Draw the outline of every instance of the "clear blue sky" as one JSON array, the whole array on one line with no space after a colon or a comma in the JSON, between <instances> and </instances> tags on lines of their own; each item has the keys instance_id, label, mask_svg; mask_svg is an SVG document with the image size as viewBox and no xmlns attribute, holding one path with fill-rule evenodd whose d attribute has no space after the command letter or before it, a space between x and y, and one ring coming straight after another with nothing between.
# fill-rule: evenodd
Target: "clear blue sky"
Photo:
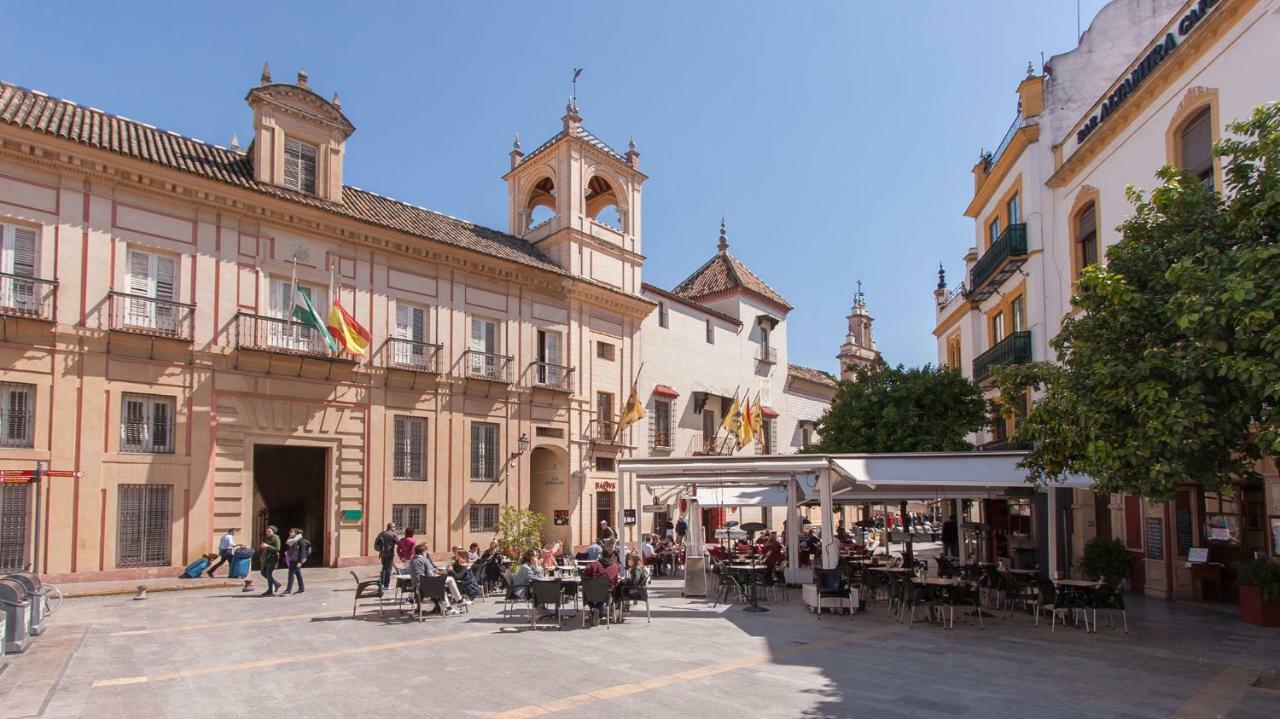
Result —
<instances>
[{"instance_id":1,"label":"clear blue sky","mask_svg":"<svg viewBox=\"0 0 1280 719\"><path fill-rule=\"evenodd\" d=\"M932 298L938 260L944 260L952 286L961 279L961 255L973 238L971 222L961 214L973 191L970 169L982 147L994 148L1016 112L1015 88L1027 66L1075 45L1077 0L834 2L497 3L310 3L286 8L286 3L19 3L5 9L9 32L0 47L0 78L218 144L251 140L251 117L243 98L268 59L278 81L307 68L314 89L326 96L336 90L357 130L349 144L345 170L347 183L506 230L504 170L515 130L529 150L558 130L573 66L585 67L578 93L585 126L619 149L635 134L644 172L645 280L669 288L713 254L722 211L727 217L732 251L796 306L788 321L791 361L833 371L855 280L863 279L880 348L890 363L921 364L935 359ZM1081 0L1085 28L1104 0Z\"/></svg>"}]
</instances>

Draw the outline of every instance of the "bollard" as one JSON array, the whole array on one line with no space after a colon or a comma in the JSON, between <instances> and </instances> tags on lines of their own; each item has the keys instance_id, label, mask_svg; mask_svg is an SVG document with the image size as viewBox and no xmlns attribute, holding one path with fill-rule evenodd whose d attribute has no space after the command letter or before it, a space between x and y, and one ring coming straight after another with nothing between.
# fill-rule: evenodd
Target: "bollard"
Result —
<instances>
[{"instance_id":1,"label":"bollard","mask_svg":"<svg viewBox=\"0 0 1280 719\"><path fill-rule=\"evenodd\" d=\"M143 600L147 599L147 587L144 585L137 585L137 594L132 598L136 601L139 600Z\"/></svg>"},{"instance_id":2,"label":"bollard","mask_svg":"<svg viewBox=\"0 0 1280 719\"><path fill-rule=\"evenodd\" d=\"M241 591L244 593L253 592L252 579L244 579L244 585Z\"/></svg>"}]
</instances>

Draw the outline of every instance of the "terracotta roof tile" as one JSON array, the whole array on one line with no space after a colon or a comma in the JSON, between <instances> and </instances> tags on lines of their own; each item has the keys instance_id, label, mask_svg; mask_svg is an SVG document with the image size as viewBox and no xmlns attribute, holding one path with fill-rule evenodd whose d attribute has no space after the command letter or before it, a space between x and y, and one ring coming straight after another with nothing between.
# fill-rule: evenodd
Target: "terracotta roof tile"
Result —
<instances>
[{"instance_id":1,"label":"terracotta roof tile","mask_svg":"<svg viewBox=\"0 0 1280 719\"><path fill-rule=\"evenodd\" d=\"M353 187L344 187L343 203L336 203L255 180L249 154L209 144L126 118L9 84L0 82L0 122L255 191L369 223L560 274L567 274L529 243L521 238Z\"/></svg>"},{"instance_id":2,"label":"terracotta roof tile","mask_svg":"<svg viewBox=\"0 0 1280 719\"><path fill-rule=\"evenodd\" d=\"M788 376L818 384L834 388L838 385L835 377L829 373L824 371L794 364L788 364Z\"/></svg>"},{"instance_id":3,"label":"terracotta roof tile","mask_svg":"<svg viewBox=\"0 0 1280 719\"><path fill-rule=\"evenodd\" d=\"M793 308L785 299L726 250L722 249L707 262L674 288L673 293L689 299L695 300L739 289L743 289L762 297L788 310Z\"/></svg>"}]
</instances>

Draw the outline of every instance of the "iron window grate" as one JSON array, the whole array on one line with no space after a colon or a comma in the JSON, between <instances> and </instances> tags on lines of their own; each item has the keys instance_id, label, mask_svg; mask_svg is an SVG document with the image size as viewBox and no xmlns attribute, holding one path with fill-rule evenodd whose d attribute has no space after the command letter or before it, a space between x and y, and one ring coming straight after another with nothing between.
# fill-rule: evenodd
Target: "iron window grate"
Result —
<instances>
[{"instance_id":1,"label":"iron window grate","mask_svg":"<svg viewBox=\"0 0 1280 719\"><path fill-rule=\"evenodd\" d=\"M172 485L144 485L132 484L118 486L117 530L117 567L167 566L171 564L170 554L172 513Z\"/></svg>"}]
</instances>

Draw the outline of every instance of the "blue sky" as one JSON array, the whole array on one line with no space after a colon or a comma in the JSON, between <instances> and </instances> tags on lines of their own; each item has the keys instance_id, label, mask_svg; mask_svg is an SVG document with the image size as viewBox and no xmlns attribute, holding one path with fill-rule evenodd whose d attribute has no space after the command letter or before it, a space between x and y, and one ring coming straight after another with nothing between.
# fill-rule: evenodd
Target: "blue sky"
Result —
<instances>
[{"instance_id":1,"label":"blue sky","mask_svg":"<svg viewBox=\"0 0 1280 719\"><path fill-rule=\"evenodd\" d=\"M519 130L527 151L558 130L573 66L585 68L578 91L585 126L617 148L635 135L647 181L644 200L645 279L669 289L714 253L721 213L727 217L732 251L797 307L788 319L791 361L833 371L855 282L863 280L880 348L890 363L919 364L935 360L932 297L938 260L945 262L952 286L961 279L961 256L972 240L972 225L961 213L973 193L970 169L980 148L996 146L1016 113L1015 89L1027 66L1075 45L1077 0L846 2L465 3L206 3L20 3L5 9L8 26L45 29L8 34L0 49L0 78L225 146L234 132L246 146L253 132L244 96L268 59L278 81L306 67L313 88L327 96L336 90L357 130L349 144L345 170L347 183L506 230L505 170L513 133ZM1083 28L1104 0L1081 0Z\"/></svg>"}]
</instances>

